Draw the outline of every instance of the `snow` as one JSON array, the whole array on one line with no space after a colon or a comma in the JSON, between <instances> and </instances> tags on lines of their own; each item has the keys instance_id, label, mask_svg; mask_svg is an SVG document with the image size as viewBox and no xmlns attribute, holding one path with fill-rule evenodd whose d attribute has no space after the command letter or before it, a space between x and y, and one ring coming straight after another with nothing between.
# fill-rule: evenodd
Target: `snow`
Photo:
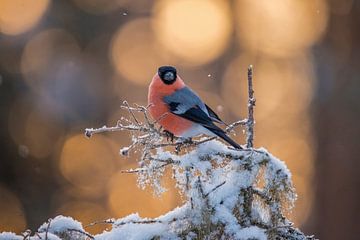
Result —
<instances>
[{"instance_id":1,"label":"snow","mask_svg":"<svg viewBox=\"0 0 360 240\"><path fill-rule=\"evenodd\" d=\"M10 232L2 232L4 233L0 233L0 240L29 240L41 240L45 239L50 240L61 240L61 238L54 234L47 232L49 233L37 233L36 235L32 236L29 238L24 238L24 236L20 236Z\"/></svg>"},{"instance_id":2,"label":"snow","mask_svg":"<svg viewBox=\"0 0 360 240\"><path fill-rule=\"evenodd\" d=\"M159 217L155 219L142 218L136 213L120 219L114 222L113 227L111 231L96 235L94 239L101 240L124 239L140 239L138 240L152 239L157 236L161 236L161 239L181 239L177 237L179 226L180 225L176 226L174 219L178 218L181 216L185 216L188 211L188 207L184 206L180 208L176 208L165 215ZM150 222L152 223L145 223Z\"/></svg>"},{"instance_id":3,"label":"snow","mask_svg":"<svg viewBox=\"0 0 360 240\"><path fill-rule=\"evenodd\" d=\"M23 240L23 237L22 236L18 236L14 233L10 232L3 232L1 233L0 234L0 240Z\"/></svg>"},{"instance_id":4,"label":"snow","mask_svg":"<svg viewBox=\"0 0 360 240\"><path fill-rule=\"evenodd\" d=\"M45 232L47 231L51 233L60 233L65 231L68 229L74 229L82 231L84 231L80 222L77 221L70 217L65 217L61 215L59 215L50 221L50 223L45 223L39 227L38 232Z\"/></svg>"},{"instance_id":5,"label":"snow","mask_svg":"<svg viewBox=\"0 0 360 240\"><path fill-rule=\"evenodd\" d=\"M251 227L244 228L239 230L234 237L242 240L243 239L253 239L262 240L266 240L268 239L264 229L261 229L255 226L251 226Z\"/></svg>"},{"instance_id":6,"label":"snow","mask_svg":"<svg viewBox=\"0 0 360 240\"><path fill-rule=\"evenodd\" d=\"M233 213L239 204L244 204L244 197L238 195L246 189L252 188L271 199L275 188L275 195L283 202L266 204L264 199L258 196L251 204L251 213L248 217L250 223L250 218L254 221L264 222L264 224L283 224L280 222L270 223L270 214L276 214L280 216L287 206L292 207L296 197L291 181L291 175L284 162L274 157L263 148L256 150L247 150L241 151L230 149L222 143L216 140L203 143L191 151L181 154L176 154L159 148L153 157L159 161L142 162L142 169L147 170L138 172L140 186L144 188L148 186L154 188L156 193L162 193L155 189L161 189L160 179L163 172L157 169L169 159L173 160L172 169L179 189L188 201L180 208L170 213L177 216L172 219L187 219L179 227L185 229L189 226L200 225L210 219L209 225L224 225L226 234L234 239L246 239L251 238L266 239L265 229L254 226L239 226L239 220ZM263 190L256 188L261 168L265 168L264 180L265 186ZM164 230L159 222L153 225L160 231L171 233L171 229ZM211 216L205 216L207 209L212 209ZM165 215L156 219L163 222ZM119 231L129 231L123 228ZM152 229L147 226L147 230ZM179 213L179 209L183 212Z\"/></svg>"},{"instance_id":7,"label":"snow","mask_svg":"<svg viewBox=\"0 0 360 240\"><path fill-rule=\"evenodd\" d=\"M143 151L152 155L148 159L142 158L137 169L138 181L139 186L143 188L148 187L152 188L156 194L160 195L166 190L160 183L166 167L171 168L180 192L186 200L183 205L178 207L164 215L153 219L143 218L136 213L127 216L113 221L111 229L95 235L93 239L100 240L133 239L203 239L205 235L212 239L268 239L271 232L277 233L268 229L280 229L282 236L292 236L294 240L307 238L299 231L291 227L289 221L283 217L283 213L292 207L296 198L291 179L291 174L285 163L268 153L265 148L240 150L229 149L226 145L214 139L180 153L159 148L153 151ZM80 222L69 217L59 216L39 227L38 232L42 239L46 232L49 239L61 239L65 236L71 239L85 239L86 233ZM0 239L22 239L14 234L7 233L1 233ZM260 178L264 184L261 188L257 186ZM35 234L31 239L38 239Z\"/></svg>"},{"instance_id":8,"label":"snow","mask_svg":"<svg viewBox=\"0 0 360 240\"><path fill-rule=\"evenodd\" d=\"M110 232L106 232L95 237L95 239L100 240L114 240L118 239L141 240L153 239L155 237L161 235L163 239L176 239L176 235L167 232L167 226L161 223L145 224L140 224L142 225L130 223L120 227L116 227Z\"/></svg>"}]
</instances>

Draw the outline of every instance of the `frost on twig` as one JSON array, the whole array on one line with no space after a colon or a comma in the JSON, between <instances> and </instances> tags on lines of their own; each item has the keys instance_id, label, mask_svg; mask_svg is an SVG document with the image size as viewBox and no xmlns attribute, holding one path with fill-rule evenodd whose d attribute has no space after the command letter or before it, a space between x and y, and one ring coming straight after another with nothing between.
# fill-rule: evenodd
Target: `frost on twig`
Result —
<instances>
[{"instance_id":1,"label":"frost on twig","mask_svg":"<svg viewBox=\"0 0 360 240\"><path fill-rule=\"evenodd\" d=\"M295 240L315 238L306 236L299 230L285 217L287 211L291 210L296 199L296 194L291 181L291 175L284 162L271 155L265 148L253 149L254 129L254 112L255 100L252 85L252 66L248 70L249 97L248 102L248 115L247 119L237 121L227 126L226 132L231 133L237 126L245 126L247 135L246 140L246 148L241 150L230 148L219 141L214 137L204 137L190 141L175 137L173 142L168 140L168 135L157 125L158 119L151 119L148 115L148 106L130 105L125 101L121 107L129 113L129 119L122 118L114 127L104 127L96 129L86 129L85 135L90 137L94 134L112 131L128 131L131 135L132 143L128 146L121 149L120 153L126 156L138 150L141 154L138 160L138 168L134 169L123 170L123 174L138 174L138 183L141 188L151 187L157 195L167 190L162 186L161 181L166 168L171 169L178 189L185 199L183 205L178 207L162 216L153 219L142 218L137 214L133 214L118 220L112 219L96 222L86 227L90 227L96 224L111 224L112 229L94 236L88 235L82 226L69 226L67 231L61 230L62 234L72 234L71 239L182 239L291 239ZM58 234L53 224L55 219L46 226L41 227L39 232L44 234L44 230L50 234Z\"/></svg>"},{"instance_id":2,"label":"frost on twig","mask_svg":"<svg viewBox=\"0 0 360 240\"><path fill-rule=\"evenodd\" d=\"M248 148L252 148L253 147L254 129L254 115L253 117L254 112L254 108L256 100L255 101L254 94L253 85L252 81L253 77L253 67L251 64L248 68L248 113L248 117L246 125L247 135L247 146Z\"/></svg>"}]
</instances>

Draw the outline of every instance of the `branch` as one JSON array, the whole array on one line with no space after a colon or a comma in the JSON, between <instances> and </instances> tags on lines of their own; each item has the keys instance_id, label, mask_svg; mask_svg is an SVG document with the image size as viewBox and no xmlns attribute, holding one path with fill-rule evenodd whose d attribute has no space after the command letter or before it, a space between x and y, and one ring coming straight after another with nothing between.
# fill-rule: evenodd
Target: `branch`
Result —
<instances>
[{"instance_id":1,"label":"branch","mask_svg":"<svg viewBox=\"0 0 360 240\"><path fill-rule=\"evenodd\" d=\"M247 135L246 141L247 143L247 148L253 148L254 128L254 115L253 117L254 112L254 108L256 100L255 99L253 95L254 93L252 80L253 78L253 67L251 64L248 69L248 93L249 97L248 100L248 117L246 125Z\"/></svg>"},{"instance_id":2,"label":"branch","mask_svg":"<svg viewBox=\"0 0 360 240\"><path fill-rule=\"evenodd\" d=\"M148 168L137 168L135 169L121 170L121 173L136 173L150 170ZM168 162L166 163L165 163L152 169L151 170L160 169L165 167L169 165L175 163L173 162Z\"/></svg>"},{"instance_id":3,"label":"branch","mask_svg":"<svg viewBox=\"0 0 360 240\"><path fill-rule=\"evenodd\" d=\"M129 221L119 222L114 223L114 225L118 226L122 225L131 224L148 224L159 223L163 223L162 221L153 219L148 219L150 220L133 221Z\"/></svg>"},{"instance_id":4,"label":"branch","mask_svg":"<svg viewBox=\"0 0 360 240\"><path fill-rule=\"evenodd\" d=\"M227 181L225 181L221 183L215 187L207 193L206 192L205 197L208 197L209 195L210 194L216 190L220 187L224 185L226 182Z\"/></svg>"},{"instance_id":5,"label":"branch","mask_svg":"<svg viewBox=\"0 0 360 240\"><path fill-rule=\"evenodd\" d=\"M138 127L139 125L140 127L140 123L137 119L134 113L133 114L133 110L136 110L133 108L131 108L127 101L123 101L123 103L127 108L127 109L133 118L133 119Z\"/></svg>"},{"instance_id":6,"label":"branch","mask_svg":"<svg viewBox=\"0 0 360 240\"><path fill-rule=\"evenodd\" d=\"M48 233L52 219L51 218L48 220L48 224L46 230L45 236L45 240L48 240Z\"/></svg>"},{"instance_id":7,"label":"branch","mask_svg":"<svg viewBox=\"0 0 360 240\"><path fill-rule=\"evenodd\" d=\"M107 219L105 220L97 221L84 226L84 228L90 227L94 226L98 224L114 224L115 222L115 220L113 219Z\"/></svg>"},{"instance_id":8,"label":"branch","mask_svg":"<svg viewBox=\"0 0 360 240\"><path fill-rule=\"evenodd\" d=\"M95 129L93 128L86 128L85 131L85 136L90 138L93 134L101 133L106 132L111 132L127 130L132 131L144 131L146 130L140 127L136 127L131 125L125 126L118 123L116 126L112 127L103 126L103 127Z\"/></svg>"},{"instance_id":9,"label":"branch","mask_svg":"<svg viewBox=\"0 0 360 240\"><path fill-rule=\"evenodd\" d=\"M246 125L248 121L247 119L242 119L244 120L240 120L233 123L227 126L226 130L225 130L227 133L231 131L236 127L240 125L242 126Z\"/></svg>"}]
</instances>

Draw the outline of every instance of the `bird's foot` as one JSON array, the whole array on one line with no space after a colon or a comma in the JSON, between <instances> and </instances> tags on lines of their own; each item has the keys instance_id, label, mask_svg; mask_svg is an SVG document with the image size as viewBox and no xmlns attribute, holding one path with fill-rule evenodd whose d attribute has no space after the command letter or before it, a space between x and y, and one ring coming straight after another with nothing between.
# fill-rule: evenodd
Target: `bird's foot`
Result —
<instances>
[{"instance_id":1,"label":"bird's foot","mask_svg":"<svg viewBox=\"0 0 360 240\"><path fill-rule=\"evenodd\" d=\"M193 142L192 138L187 138L183 140L183 143L186 144L192 144Z\"/></svg>"},{"instance_id":2,"label":"bird's foot","mask_svg":"<svg viewBox=\"0 0 360 240\"><path fill-rule=\"evenodd\" d=\"M163 131L163 132L166 136L167 141L169 141L169 138L172 143L174 140L175 135L172 133L166 130Z\"/></svg>"},{"instance_id":3,"label":"bird's foot","mask_svg":"<svg viewBox=\"0 0 360 240\"><path fill-rule=\"evenodd\" d=\"M193 143L192 138L187 138L179 137L176 142L177 144L182 145L187 144L191 144Z\"/></svg>"},{"instance_id":4,"label":"bird's foot","mask_svg":"<svg viewBox=\"0 0 360 240\"><path fill-rule=\"evenodd\" d=\"M180 138L176 141L177 145L175 147L175 153L178 154L179 154L179 153L181 150L181 148L187 145L189 145L193 144L192 138Z\"/></svg>"}]
</instances>

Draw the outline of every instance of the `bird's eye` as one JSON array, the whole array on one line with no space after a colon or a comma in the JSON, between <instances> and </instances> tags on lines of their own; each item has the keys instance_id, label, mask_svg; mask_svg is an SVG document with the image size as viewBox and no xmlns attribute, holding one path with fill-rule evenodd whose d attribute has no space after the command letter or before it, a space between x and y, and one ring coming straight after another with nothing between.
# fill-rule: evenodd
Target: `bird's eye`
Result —
<instances>
[{"instance_id":1,"label":"bird's eye","mask_svg":"<svg viewBox=\"0 0 360 240\"><path fill-rule=\"evenodd\" d=\"M177 72L175 68L171 66L163 66L158 69L158 74L161 79L165 84L170 85L174 83L176 81L177 77Z\"/></svg>"},{"instance_id":2,"label":"bird's eye","mask_svg":"<svg viewBox=\"0 0 360 240\"><path fill-rule=\"evenodd\" d=\"M175 80L175 76L174 73L169 71L170 72L167 72L165 73L163 78L164 78L165 81L174 81Z\"/></svg>"}]
</instances>

